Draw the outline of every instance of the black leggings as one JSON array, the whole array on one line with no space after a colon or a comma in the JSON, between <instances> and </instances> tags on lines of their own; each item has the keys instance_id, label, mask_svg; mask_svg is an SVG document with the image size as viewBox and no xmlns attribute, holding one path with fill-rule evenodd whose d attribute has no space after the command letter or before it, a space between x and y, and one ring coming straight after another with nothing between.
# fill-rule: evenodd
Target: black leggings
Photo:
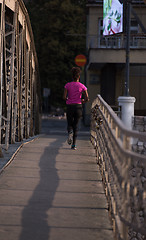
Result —
<instances>
[{"instance_id":1,"label":"black leggings","mask_svg":"<svg viewBox=\"0 0 146 240\"><path fill-rule=\"evenodd\" d=\"M69 133L73 131L73 143L75 146L77 135L78 129L78 125L79 121L82 116L82 105L80 104L76 104L74 105L67 105L67 126L68 124L67 128L68 132Z\"/></svg>"}]
</instances>

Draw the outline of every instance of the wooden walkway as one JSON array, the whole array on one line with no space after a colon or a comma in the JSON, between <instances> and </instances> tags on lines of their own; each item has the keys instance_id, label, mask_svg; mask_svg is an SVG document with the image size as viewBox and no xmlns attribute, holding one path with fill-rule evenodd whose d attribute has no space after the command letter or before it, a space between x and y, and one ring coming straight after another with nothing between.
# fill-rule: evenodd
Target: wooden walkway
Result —
<instances>
[{"instance_id":1,"label":"wooden walkway","mask_svg":"<svg viewBox=\"0 0 146 240\"><path fill-rule=\"evenodd\" d=\"M17 154L12 162L0 176L0 240L113 240L113 234L108 215L107 204L104 192L101 178L95 156L94 150L89 140L89 135L79 134L77 143L78 149L72 151L67 143L65 134L51 134L42 135L30 143L24 145Z\"/></svg>"}]
</instances>

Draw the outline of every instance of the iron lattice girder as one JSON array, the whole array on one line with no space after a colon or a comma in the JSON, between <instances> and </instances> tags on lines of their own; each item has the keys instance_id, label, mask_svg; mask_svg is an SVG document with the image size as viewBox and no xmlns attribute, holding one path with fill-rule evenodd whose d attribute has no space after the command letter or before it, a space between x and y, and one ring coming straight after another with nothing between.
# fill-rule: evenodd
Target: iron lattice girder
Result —
<instances>
[{"instance_id":1,"label":"iron lattice girder","mask_svg":"<svg viewBox=\"0 0 146 240\"><path fill-rule=\"evenodd\" d=\"M0 141L2 145L5 149L8 149L9 143L13 143L16 141L22 141L23 139L33 135L36 131L38 133L40 128L38 119L40 119L39 115L40 113L39 101L35 101L40 99L40 93L38 69L38 64L37 59L31 27L28 14L23 2L20 0L11 2L11 6L4 1L1 4L1 28L0 34L1 40L0 53L1 55L0 60L0 64L1 72L0 70L1 86L0 90L1 96L1 100L0 111L1 113L0 124L1 129L0 134ZM0 148L1 152L2 154L2 148ZM15 6L14 10L12 6Z\"/></svg>"}]
</instances>

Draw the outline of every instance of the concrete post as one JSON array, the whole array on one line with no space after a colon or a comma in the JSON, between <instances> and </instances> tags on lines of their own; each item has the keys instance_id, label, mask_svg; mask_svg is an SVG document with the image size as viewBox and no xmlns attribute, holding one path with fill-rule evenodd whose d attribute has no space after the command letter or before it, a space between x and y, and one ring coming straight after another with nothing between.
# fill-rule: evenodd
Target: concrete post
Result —
<instances>
[{"instance_id":1,"label":"concrete post","mask_svg":"<svg viewBox=\"0 0 146 240\"><path fill-rule=\"evenodd\" d=\"M127 96L121 96L118 98L119 106L121 106L121 118L125 126L126 127L130 130L132 130L132 117L134 117L134 104L136 100L135 97Z\"/></svg>"}]
</instances>

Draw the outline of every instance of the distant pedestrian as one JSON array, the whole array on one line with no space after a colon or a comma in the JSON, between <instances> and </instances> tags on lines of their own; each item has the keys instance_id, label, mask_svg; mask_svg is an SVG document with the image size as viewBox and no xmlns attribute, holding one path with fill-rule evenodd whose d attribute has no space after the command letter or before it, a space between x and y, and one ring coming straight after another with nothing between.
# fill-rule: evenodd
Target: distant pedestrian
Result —
<instances>
[{"instance_id":1,"label":"distant pedestrian","mask_svg":"<svg viewBox=\"0 0 146 240\"><path fill-rule=\"evenodd\" d=\"M68 140L68 144L71 145L71 149L76 149L76 141L77 137L78 125L80 119L82 115L82 104L88 101L89 101L88 93L87 91L87 87L83 84L78 81L80 81L80 77L81 69L78 67L73 67L72 70L72 81L67 83L64 87L64 93L63 97L65 101L66 99L67 111L67 120ZM83 99L82 97L83 95Z\"/></svg>"}]
</instances>

